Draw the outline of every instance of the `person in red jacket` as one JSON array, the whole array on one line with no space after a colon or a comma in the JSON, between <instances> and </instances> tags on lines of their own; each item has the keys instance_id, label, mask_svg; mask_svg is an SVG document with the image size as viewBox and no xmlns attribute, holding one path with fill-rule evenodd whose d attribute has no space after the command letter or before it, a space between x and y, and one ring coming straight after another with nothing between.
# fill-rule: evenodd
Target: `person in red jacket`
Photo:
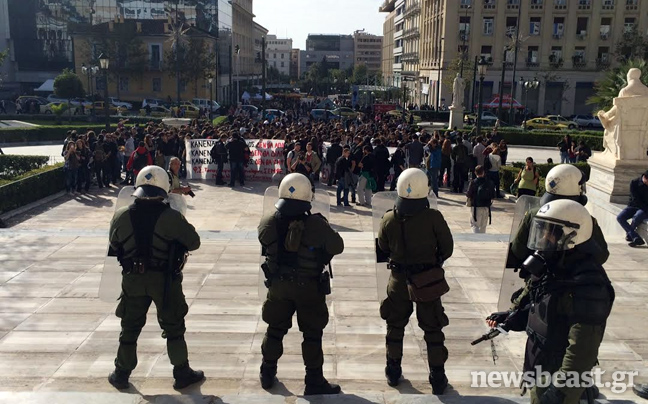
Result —
<instances>
[{"instance_id":1,"label":"person in red jacket","mask_svg":"<svg viewBox=\"0 0 648 404\"><path fill-rule=\"evenodd\" d=\"M127 163L127 170L133 170L134 177L136 178L139 172L145 167L149 165L153 165L153 160L144 142L139 142L138 146L134 152L131 155Z\"/></svg>"}]
</instances>

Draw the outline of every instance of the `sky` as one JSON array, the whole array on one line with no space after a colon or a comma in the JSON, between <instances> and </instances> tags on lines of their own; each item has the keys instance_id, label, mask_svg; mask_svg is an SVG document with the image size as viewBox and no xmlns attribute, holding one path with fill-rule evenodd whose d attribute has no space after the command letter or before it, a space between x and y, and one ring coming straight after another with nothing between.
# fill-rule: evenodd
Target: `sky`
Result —
<instances>
[{"instance_id":1,"label":"sky","mask_svg":"<svg viewBox=\"0 0 648 404\"><path fill-rule=\"evenodd\" d=\"M383 23L387 14L377 11L384 0L253 0L253 11L256 16L255 21L269 30L269 34L275 35L279 38L293 38L293 48L305 49L305 42L308 34L352 34L356 30L365 29L369 34L382 35Z\"/></svg>"}]
</instances>

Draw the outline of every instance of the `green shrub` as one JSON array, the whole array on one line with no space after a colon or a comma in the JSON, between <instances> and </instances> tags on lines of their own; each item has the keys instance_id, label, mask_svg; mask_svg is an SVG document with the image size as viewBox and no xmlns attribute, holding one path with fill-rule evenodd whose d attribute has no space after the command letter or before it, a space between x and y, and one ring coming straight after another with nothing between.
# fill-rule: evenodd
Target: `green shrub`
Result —
<instances>
[{"instance_id":1,"label":"green shrub","mask_svg":"<svg viewBox=\"0 0 648 404\"><path fill-rule=\"evenodd\" d=\"M10 155L0 155L0 179L12 179L28 172L42 167L48 162L49 158L48 156L32 156Z\"/></svg>"},{"instance_id":2,"label":"green shrub","mask_svg":"<svg viewBox=\"0 0 648 404\"><path fill-rule=\"evenodd\" d=\"M49 166L28 172L22 176L17 180L9 182L5 184L0 180L0 214L26 205L56 193L65 189L65 174L62 164Z\"/></svg>"},{"instance_id":3,"label":"green shrub","mask_svg":"<svg viewBox=\"0 0 648 404\"><path fill-rule=\"evenodd\" d=\"M525 164L521 162L512 163L512 166L503 166L500 170L500 188L508 192L519 172ZM538 189L536 195L541 196L546 192L545 187L545 178L547 174L556 164L551 165L547 164L537 164L536 166L539 176ZM586 163L575 163L577 164L572 164L581 170L589 180L591 167Z\"/></svg>"},{"instance_id":4,"label":"green shrub","mask_svg":"<svg viewBox=\"0 0 648 404\"><path fill-rule=\"evenodd\" d=\"M0 129L0 144L5 143L23 143L49 141L60 141L62 145L68 131L73 130L82 133L92 130L98 133L106 126L94 124L95 125L63 125L41 126L33 128ZM112 126L110 130L116 130L117 126Z\"/></svg>"}]
</instances>

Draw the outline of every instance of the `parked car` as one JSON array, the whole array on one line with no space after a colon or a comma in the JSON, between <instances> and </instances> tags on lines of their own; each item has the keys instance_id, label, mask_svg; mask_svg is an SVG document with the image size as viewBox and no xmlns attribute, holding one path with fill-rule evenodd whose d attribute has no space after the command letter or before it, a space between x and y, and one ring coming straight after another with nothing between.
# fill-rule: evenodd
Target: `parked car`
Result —
<instances>
[{"instance_id":1,"label":"parked car","mask_svg":"<svg viewBox=\"0 0 648 404\"><path fill-rule=\"evenodd\" d=\"M568 129L573 130L573 129L577 129L579 127L578 123L574 121L559 115L549 115L545 117L555 122L556 123L567 125Z\"/></svg>"},{"instance_id":2,"label":"parked car","mask_svg":"<svg viewBox=\"0 0 648 404\"><path fill-rule=\"evenodd\" d=\"M333 112L334 113L344 118L356 118L358 114L359 113L355 111L351 108L347 107L339 107L341 108L334 109Z\"/></svg>"},{"instance_id":3,"label":"parked car","mask_svg":"<svg viewBox=\"0 0 648 404\"><path fill-rule=\"evenodd\" d=\"M561 130L568 129L567 125L561 123L557 123L547 118L534 118L526 121L522 123L522 127L528 130L538 129L551 130Z\"/></svg>"},{"instance_id":4,"label":"parked car","mask_svg":"<svg viewBox=\"0 0 648 404\"><path fill-rule=\"evenodd\" d=\"M25 108L26 107L28 103L35 102L38 107L40 108L40 106L48 104L50 101L43 97L35 96L19 96L16 100L16 102L20 103L23 108Z\"/></svg>"},{"instance_id":5,"label":"parked car","mask_svg":"<svg viewBox=\"0 0 648 404\"><path fill-rule=\"evenodd\" d=\"M109 97L109 100L112 105L118 107L122 107L125 109L129 110L133 108L131 103L126 102L122 101L117 98L113 97Z\"/></svg>"},{"instance_id":6,"label":"parked car","mask_svg":"<svg viewBox=\"0 0 648 404\"><path fill-rule=\"evenodd\" d=\"M320 109L314 109L312 110L311 110L310 114L314 120L333 120L340 119L341 117L330 110Z\"/></svg>"},{"instance_id":7,"label":"parked car","mask_svg":"<svg viewBox=\"0 0 648 404\"><path fill-rule=\"evenodd\" d=\"M263 114L264 119L268 118L271 114L273 118L282 117L285 113L286 112L276 109L265 109L264 112L264 116Z\"/></svg>"},{"instance_id":8,"label":"parked car","mask_svg":"<svg viewBox=\"0 0 648 404\"><path fill-rule=\"evenodd\" d=\"M498 118L493 112L487 111L483 111L481 120L482 124L491 125L495 125ZM477 114L466 114L464 117L464 123L470 124L474 124L476 122Z\"/></svg>"},{"instance_id":9,"label":"parked car","mask_svg":"<svg viewBox=\"0 0 648 404\"><path fill-rule=\"evenodd\" d=\"M184 109L184 115L181 117L188 118L198 118L199 116L199 108L195 106L192 104L184 102L181 102L181 104L180 108ZM172 106L171 111L173 114L173 116L178 116L178 107L173 107Z\"/></svg>"},{"instance_id":10,"label":"parked car","mask_svg":"<svg viewBox=\"0 0 648 404\"><path fill-rule=\"evenodd\" d=\"M393 117L402 118L403 112L402 108L399 108L388 111L387 114L388 115ZM413 116L413 122L417 123L421 121L421 117L417 115L413 115L409 110L405 110L405 118L409 123L410 117L411 116Z\"/></svg>"},{"instance_id":11,"label":"parked car","mask_svg":"<svg viewBox=\"0 0 648 404\"><path fill-rule=\"evenodd\" d=\"M252 105L243 105L240 107L242 111L246 112L253 118L257 117L259 113L259 109L256 106Z\"/></svg>"},{"instance_id":12,"label":"parked car","mask_svg":"<svg viewBox=\"0 0 648 404\"><path fill-rule=\"evenodd\" d=\"M148 105L150 105L153 109L153 107L164 106L165 102L162 100L161 99L147 98L148 99L144 99L142 103L142 108L144 108Z\"/></svg>"},{"instance_id":13,"label":"parked car","mask_svg":"<svg viewBox=\"0 0 648 404\"><path fill-rule=\"evenodd\" d=\"M67 103L68 100L66 99L61 98L57 97L53 94L49 94L46 98L49 103Z\"/></svg>"},{"instance_id":14,"label":"parked car","mask_svg":"<svg viewBox=\"0 0 648 404\"><path fill-rule=\"evenodd\" d=\"M151 106L151 104L147 104L150 106L150 111L151 109L150 116L147 112L146 108L144 108L140 109L140 115L144 116L159 117L168 117L172 115L172 111L167 108L161 105L157 106Z\"/></svg>"},{"instance_id":15,"label":"parked car","mask_svg":"<svg viewBox=\"0 0 648 404\"><path fill-rule=\"evenodd\" d=\"M211 101L211 109L212 113L218 111L220 108L220 106L216 101L207 99L195 98L192 101L193 105L197 106L198 108L209 109L210 103Z\"/></svg>"},{"instance_id":16,"label":"parked car","mask_svg":"<svg viewBox=\"0 0 648 404\"><path fill-rule=\"evenodd\" d=\"M40 105L40 113L43 114L53 114L54 112L52 109L52 107L61 105L65 105L67 108L67 102L52 102L44 105ZM75 115L79 112L79 107L76 107L72 105L71 108L71 112L74 116ZM64 114L69 114L69 112L66 107Z\"/></svg>"},{"instance_id":17,"label":"parked car","mask_svg":"<svg viewBox=\"0 0 648 404\"><path fill-rule=\"evenodd\" d=\"M576 115L572 117L573 121L577 123L580 128L595 129L602 129L603 127L598 117L590 115Z\"/></svg>"},{"instance_id":18,"label":"parked car","mask_svg":"<svg viewBox=\"0 0 648 404\"><path fill-rule=\"evenodd\" d=\"M111 104L110 103L108 107L110 115L121 114L123 113L127 110L123 107L117 106ZM95 114L98 115L103 114L104 108L104 102L102 101L95 101L91 109L95 109Z\"/></svg>"},{"instance_id":19,"label":"parked car","mask_svg":"<svg viewBox=\"0 0 648 404\"><path fill-rule=\"evenodd\" d=\"M86 108L91 108L92 106L92 102L86 99L82 98L75 98L70 101L70 103L72 106L79 107L82 105Z\"/></svg>"}]
</instances>

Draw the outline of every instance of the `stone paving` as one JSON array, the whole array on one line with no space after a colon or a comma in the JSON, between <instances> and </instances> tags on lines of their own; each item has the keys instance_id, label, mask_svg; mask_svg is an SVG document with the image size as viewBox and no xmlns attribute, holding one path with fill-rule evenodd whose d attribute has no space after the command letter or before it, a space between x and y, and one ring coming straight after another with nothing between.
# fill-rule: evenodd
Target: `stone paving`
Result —
<instances>
[{"instance_id":1,"label":"stone paving","mask_svg":"<svg viewBox=\"0 0 648 404\"><path fill-rule=\"evenodd\" d=\"M505 200L495 202L492 224L484 236L470 233L468 211L461 196L442 192L439 205L455 237L455 253L445 266L451 291L442 299L451 323L445 330L450 357L446 367L453 390L439 400L429 394L425 346L414 316L406 331L403 367L406 381L396 389L387 386L383 376L385 323L379 317L369 208L331 208L330 221L345 239L345 252L334 259L334 291L330 299L330 321L324 333L325 375L340 384L347 395L333 399L297 399L303 391L303 366L300 354L301 335L295 326L285 338L285 354L279 362L279 384L269 394L259 387L260 346L266 326L260 318L261 301L258 296L259 246L255 236L266 185L259 183L233 189L192 181L197 197L189 201L188 220L198 228L203 241L201 248L192 254L185 269L184 290L190 307L186 334L192 366L205 370L207 381L182 393L194 395L180 399L172 388L171 369L153 306L138 344L139 364L131 379L133 386L126 394L117 394L105 379L112 368L118 342L119 321L113 314L115 305L98 300L98 288L107 241L107 229L118 189L114 188L85 196L65 196L9 220L7 229L0 229L0 385L0 402L126 402L198 402L231 403L336 402L381 403L528 402L515 387L492 389L470 387L472 371L520 371L523 357L524 334L501 337L495 342L499 359L494 365L489 343L471 346L469 342L487 331L483 318L495 309L514 204ZM646 250L631 249L624 244L611 244L612 255L606 266L618 294L599 357L602 370L637 370L648 380L648 339L645 332L648 318L648 274L645 263ZM615 403L642 401L630 392L615 394L604 388L601 392ZM332 187L328 193L335 199Z\"/></svg>"}]
</instances>

